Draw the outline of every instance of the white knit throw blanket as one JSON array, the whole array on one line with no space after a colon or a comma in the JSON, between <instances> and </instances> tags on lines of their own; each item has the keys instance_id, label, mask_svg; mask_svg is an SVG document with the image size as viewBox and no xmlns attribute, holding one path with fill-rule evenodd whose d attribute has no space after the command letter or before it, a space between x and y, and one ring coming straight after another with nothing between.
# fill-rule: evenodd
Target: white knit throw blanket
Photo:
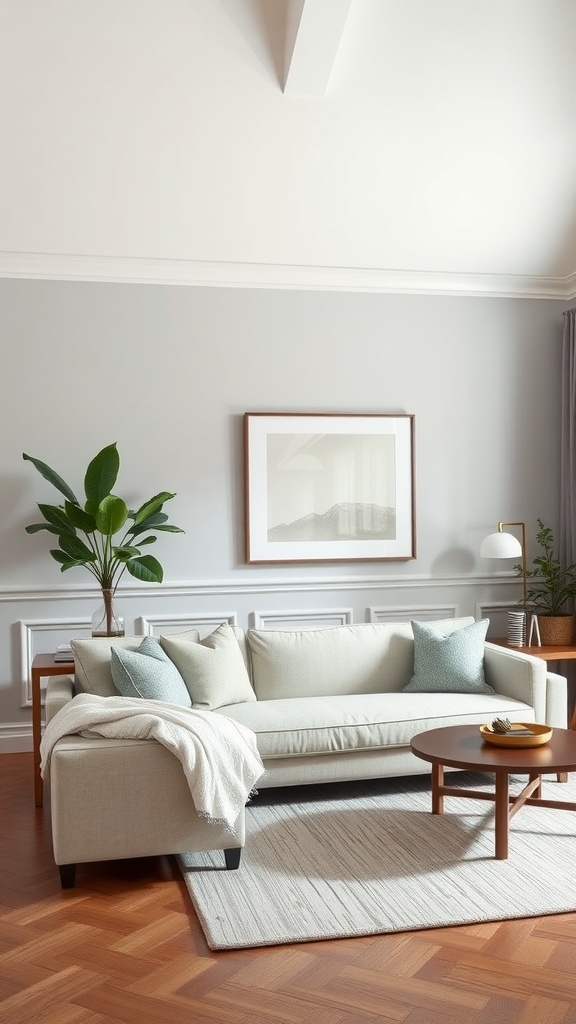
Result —
<instances>
[{"instance_id":1,"label":"white knit throw blanket","mask_svg":"<svg viewBox=\"0 0 576 1024\"><path fill-rule=\"evenodd\" d=\"M265 773L257 748L255 735L248 727L213 712L186 708L161 701L119 697L104 697L82 692L72 698L47 724L41 743L41 768L43 777L48 774L51 752L56 741L66 735L129 739L154 739L171 751L180 760L198 815L217 822L231 830L257 781Z\"/></svg>"}]
</instances>

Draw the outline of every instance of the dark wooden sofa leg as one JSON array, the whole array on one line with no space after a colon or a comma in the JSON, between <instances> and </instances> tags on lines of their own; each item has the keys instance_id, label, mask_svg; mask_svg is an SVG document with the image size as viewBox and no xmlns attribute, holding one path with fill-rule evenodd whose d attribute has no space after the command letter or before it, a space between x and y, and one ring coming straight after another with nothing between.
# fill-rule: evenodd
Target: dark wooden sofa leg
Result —
<instances>
[{"instance_id":1,"label":"dark wooden sofa leg","mask_svg":"<svg viewBox=\"0 0 576 1024\"><path fill-rule=\"evenodd\" d=\"M62 889L74 888L76 875L76 864L67 864L65 865L59 865L59 870Z\"/></svg>"},{"instance_id":2,"label":"dark wooden sofa leg","mask_svg":"<svg viewBox=\"0 0 576 1024\"><path fill-rule=\"evenodd\" d=\"M241 848L232 848L230 849L225 849L224 852L226 867L227 870L233 870L239 867L241 855Z\"/></svg>"}]
</instances>

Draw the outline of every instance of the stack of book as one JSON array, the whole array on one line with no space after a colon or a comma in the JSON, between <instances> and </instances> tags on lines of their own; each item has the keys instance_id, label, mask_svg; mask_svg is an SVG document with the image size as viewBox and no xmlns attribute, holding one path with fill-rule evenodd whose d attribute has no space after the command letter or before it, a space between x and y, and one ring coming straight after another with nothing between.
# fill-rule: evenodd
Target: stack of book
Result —
<instances>
[{"instance_id":1,"label":"stack of book","mask_svg":"<svg viewBox=\"0 0 576 1024\"><path fill-rule=\"evenodd\" d=\"M71 646L70 644L59 644L54 655L54 662L72 662L74 659Z\"/></svg>"}]
</instances>

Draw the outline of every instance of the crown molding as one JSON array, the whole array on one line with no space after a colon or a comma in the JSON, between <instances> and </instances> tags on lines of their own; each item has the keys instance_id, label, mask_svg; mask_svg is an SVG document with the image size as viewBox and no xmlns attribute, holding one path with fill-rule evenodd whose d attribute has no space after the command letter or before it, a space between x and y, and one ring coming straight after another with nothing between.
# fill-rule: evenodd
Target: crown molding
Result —
<instances>
[{"instance_id":1,"label":"crown molding","mask_svg":"<svg viewBox=\"0 0 576 1024\"><path fill-rule=\"evenodd\" d=\"M0 277L7 278L57 280L87 282L294 290L319 290L383 293L554 299L569 300L576 297L576 272L564 278L514 275L437 272L367 268L220 262L78 255L67 254L12 252L0 252Z\"/></svg>"},{"instance_id":2,"label":"crown molding","mask_svg":"<svg viewBox=\"0 0 576 1024\"><path fill-rule=\"evenodd\" d=\"M572 300L576 299L576 271L564 279L566 283L566 294L565 298L568 300Z\"/></svg>"}]
</instances>

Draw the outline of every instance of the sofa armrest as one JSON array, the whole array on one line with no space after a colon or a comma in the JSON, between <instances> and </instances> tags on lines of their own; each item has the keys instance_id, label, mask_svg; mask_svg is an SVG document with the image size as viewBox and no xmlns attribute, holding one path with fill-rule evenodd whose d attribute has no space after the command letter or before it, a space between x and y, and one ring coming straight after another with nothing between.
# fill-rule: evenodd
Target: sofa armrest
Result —
<instances>
[{"instance_id":1,"label":"sofa armrest","mask_svg":"<svg viewBox=\"0 0 576 1024\"><path fill-rule=\"evenodd\" d=\"M567 681L566 677L559 675L555 673L547 672L547 709L545 722L560 728L566 728L568 725L568 710Z\"/></svg>"},{"instance_id":2,"label":"sofa armrest","mask_svg":"<svg viewBox=\"0 0 576 1024\"><path fill-rule=\"evenodd\" d=\"M486 681L499 693L527 703L534 708L535 720L540 723L558 727L566 727L566 679L547 672L546 662L542 659L491 643L486 641L484 661Z\"/></svg>"},{"instance_id":3,"label":"sofa armrest","mask_svg":"<svg viewBox=\"0 0 576 1024\"><path fill-rule=\"evenodd\" d=\"M49 677L46 691L45 704L45 712L46 722L49 722L56 714L62 708L71 700L74 695L74 677L69 675L56 676Z\"/></svg>"}]
</instances>

